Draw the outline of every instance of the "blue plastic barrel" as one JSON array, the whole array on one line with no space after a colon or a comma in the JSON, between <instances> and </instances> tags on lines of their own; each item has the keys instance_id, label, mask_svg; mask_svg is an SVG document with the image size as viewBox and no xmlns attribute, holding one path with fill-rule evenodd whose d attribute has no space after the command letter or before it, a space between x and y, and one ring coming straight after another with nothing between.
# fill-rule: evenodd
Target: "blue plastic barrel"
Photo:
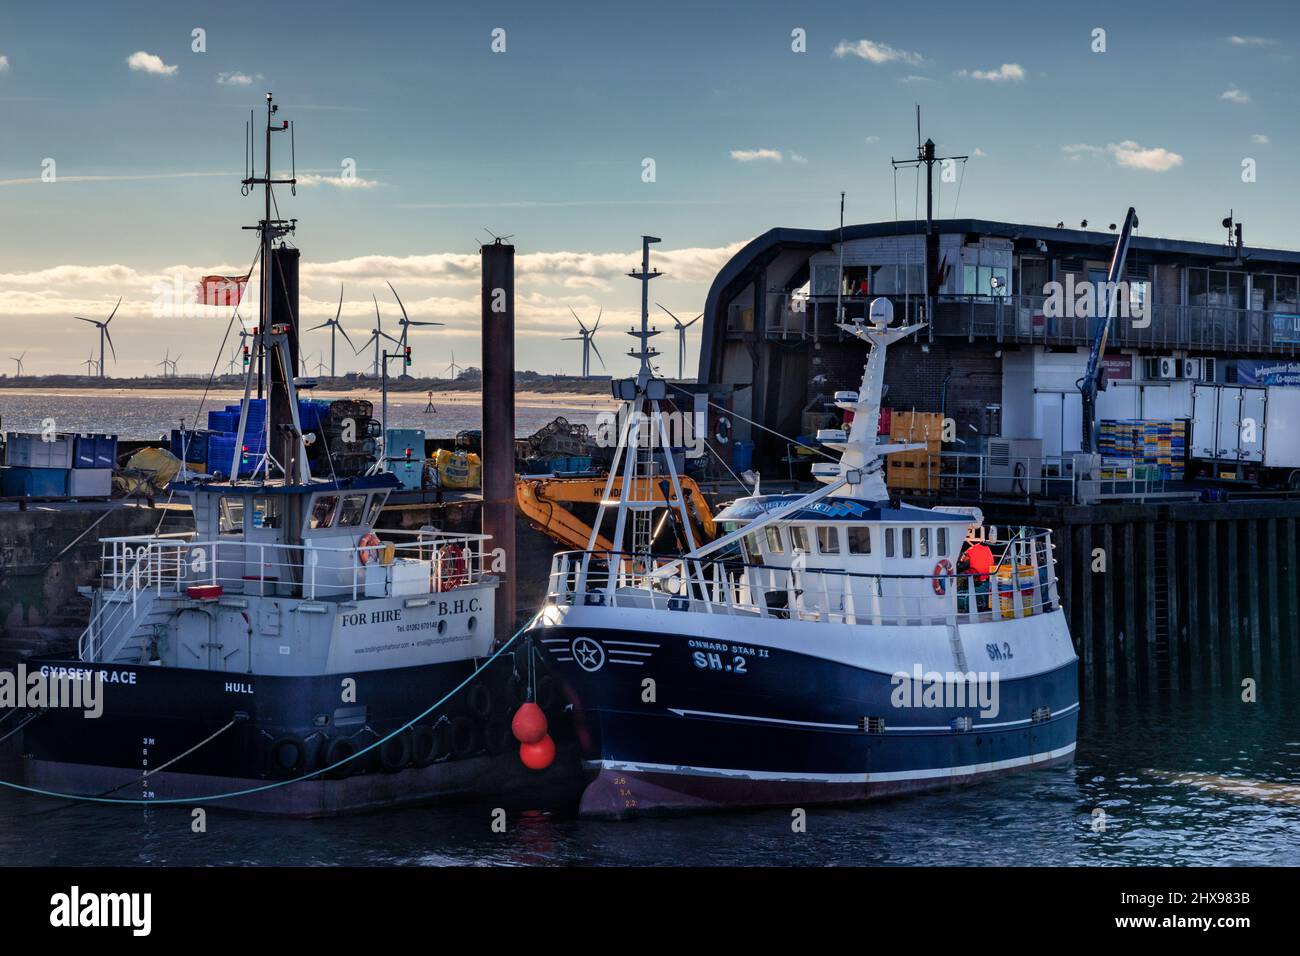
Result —
<instances>
[{"instance_id":1,"label":"blue plastic barrel","mask_svg":"<svg viewBox=\"0 0 1300 956\"><path fill-rule=\"evenodd\" d=\"M755 446L752 441L738 441L733 444L732 465L734 470L741 472L751 469L753 461L753 455Z\"/></svg>"}]
</instances>

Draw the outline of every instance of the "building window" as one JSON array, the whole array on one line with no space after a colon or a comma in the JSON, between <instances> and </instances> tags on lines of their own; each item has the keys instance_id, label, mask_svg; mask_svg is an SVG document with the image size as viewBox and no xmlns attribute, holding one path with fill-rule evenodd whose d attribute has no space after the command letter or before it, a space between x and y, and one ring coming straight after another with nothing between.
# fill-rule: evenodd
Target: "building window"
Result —
<instances>
[{"instance_id":1,"label":"building window","mask_svg":"<svg viewBox=\"0 0 1300 956\"><path fill-rule=\"evenodd\" d=\"M848 540L848 551L852 554L871 554L870 528L865 526L851 526L846 529Z\"/></svg>"},{"instance_id":2,"label":"building window","mask_svg":"<svg viewBox=\"0 0 1300 956\"><path fill-rule=\"evenodd\" d=\"M839 535L839 530L837 526L818 526L817 533L818 551L824 555L830 555L839 554L840 550Z\"/></svg>"}]
</instances>

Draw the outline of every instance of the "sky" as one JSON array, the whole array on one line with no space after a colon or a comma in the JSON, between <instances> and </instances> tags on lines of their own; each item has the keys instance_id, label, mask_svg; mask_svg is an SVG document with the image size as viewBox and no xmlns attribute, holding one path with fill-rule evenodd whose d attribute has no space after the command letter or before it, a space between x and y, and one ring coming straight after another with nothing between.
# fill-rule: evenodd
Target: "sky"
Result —
<instances>
[{"instance_id":1,"label":"sky","mask_svg":"<svg viewBox=\"0 0 1300 956\"><path fill-rule=\"evenodd\" d=\"M417 374L480 362L478 242L509 234L517 249L518 367L577 373L581 351L570 307L589 323L604 309L597 343L611 373L633 372L625 331L639 311L639 285L624 275L639 262L640 234L659 235L651 297L686 320L701 312L712 277L742 244L774 226L833 228L843 189L848 223L912 218L918 197L914 172L893 173L889 159L915 156L915 106L941 155L969 154L959 185L940 184L936 214L1039 223L1113 222L1135 204L1144 234L1217 241L1230 208L1245 225L1246 245L1300 248L1295 119L1300 15L1292 2L940 3L638 3L230 2L6 3L0 10L0 371L12 375L22 352L26 374L76 372L97 345L97 332L71 316L106 317L120 295L109 375L155 375L165 351L180 352L183 375L209 372L232 310L175 305L160 289L189 289L201 274L245 272L255 250L260 198L241 197L244 125L251 109L261 125L268 90L295 125L298 195L278 187L280 213L296 219L303 258L302 315L307 326L332 318L343 284L343 322L358 345L373 325L376 296L387 331L401 314L385 282L397 288L412 319L446 323L411 332ZM369 367L340 343L339 372ZM676 373L675 336L662 336L665 371ZM328 355L327 333L312 332L303 350ZM278 136L275 171L288 173L287 137ZM690 329L686 367L695 365L700 324ZM1254 181L1243 182L1243 161L1253 160Z\"/></svg>"}]
</instances>

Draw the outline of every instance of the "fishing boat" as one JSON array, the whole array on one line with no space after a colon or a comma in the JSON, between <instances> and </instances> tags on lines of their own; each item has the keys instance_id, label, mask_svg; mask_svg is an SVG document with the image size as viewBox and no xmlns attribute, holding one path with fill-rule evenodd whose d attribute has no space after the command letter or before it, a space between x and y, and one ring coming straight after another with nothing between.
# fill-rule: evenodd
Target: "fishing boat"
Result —
<instances>
[{"instance_id":1,"label":"fishing boat","mask_svg":"<svg viewBox=\"0 0 1300 956\"><path fill-rule=\"evenodd\" d=\"M820 487L809 494L757 494L737 500L715 517L723 533L712 542L695 541L666 423L667 383L654 375L644 288L636 377L613 385L629 409L588 549L554 556L545 606L528 634L572 708L588 782L580 802L584 815L619 818L644 813L728 807L838 803L945 787L1073 760L1078 724L1077 661L1057 591L1050 533L1044 529L987 527L977 509L921 508L891 500L882 472L887 454L925 446L882 443L877 436L887 346L920 330L923 323L895 327L889 300L874 300L867 321L839 323L841 330L870 346L860 390L835 394L848 428L822 430L817 438L838 457L814 467ZM667 512L682 546L674 555L653 553L655 515ZM640 280L650 281L649 246L658 239L644 237Z\"/></svg>"},{"instance_id":2,"label":"fishing boat","mask_svg":"<svg viewBox=\"0 0 1300 956\"><path fill-rule=\"evenodd\" d=\"M263 314L254 337L258 361L248 364L232 457L208 466L229 476L185 474L170 489L193 508L193 532L103 539L101 579L91 591L91 617L74 655L35 658L29 666L47 677L99 682L103 713L45 707L23 718L26 784L44 792L114 800L205 800L242 810L309 817L458 795L500 794L527 779L510 732L511 712L526 695L512 654L495 655L494 594L500 580L488 537L434 530L380 531L375 525L390 493L401 485L393 473L313 476L299 402L296 272L281 282L278 247L296 224L272 216L272 185L295 182L272 177L271 134L287 129L268 93L265 176L246 175L245 191L264 186L267 212L259 224ZM252 397L254 367L266 373L266 397Z\"/></svg>"}]
</instances>

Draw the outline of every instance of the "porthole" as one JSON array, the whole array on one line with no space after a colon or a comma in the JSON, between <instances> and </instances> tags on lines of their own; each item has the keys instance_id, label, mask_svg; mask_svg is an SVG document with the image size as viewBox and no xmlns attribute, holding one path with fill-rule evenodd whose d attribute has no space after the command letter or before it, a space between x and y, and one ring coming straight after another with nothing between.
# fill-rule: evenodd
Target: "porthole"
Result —
<instances>
[{"instance_id":1,"label":"porthole","mask_svg":"<svg viewBox=\"0 0 1300 956\"><path fill-rule=\"evenodd\" d=\"M468 618L468 628L471 632L475 630L477 625L477 619L474 615Z\"/></svg>"}]
</instances>

